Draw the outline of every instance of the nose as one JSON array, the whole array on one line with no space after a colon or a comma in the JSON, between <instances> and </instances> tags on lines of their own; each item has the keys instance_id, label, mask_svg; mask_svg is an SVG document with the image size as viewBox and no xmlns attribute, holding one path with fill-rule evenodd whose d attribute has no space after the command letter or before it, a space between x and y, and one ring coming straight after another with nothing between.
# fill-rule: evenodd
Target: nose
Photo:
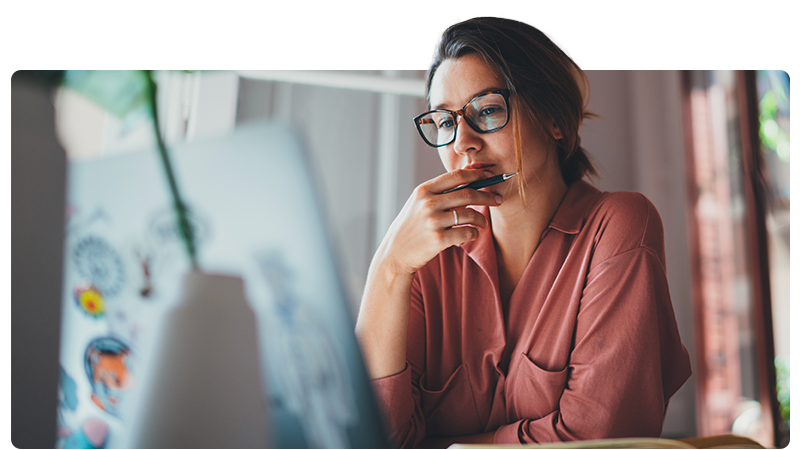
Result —
<instances>
[{"instance_id":1,"label":"nose","mask_svg":"<svg viewBox=\"0 0 800 450\"><path fill-rule=\"evenodd\" d=\"M479 133L475 132L467 122L463 114L459 114L456 119L457 123L455 140L453 142L453 150L458 154L465 154L470 151L475 151L480 150L482 141L480 137Z\"/></svg>"}]
</instances>

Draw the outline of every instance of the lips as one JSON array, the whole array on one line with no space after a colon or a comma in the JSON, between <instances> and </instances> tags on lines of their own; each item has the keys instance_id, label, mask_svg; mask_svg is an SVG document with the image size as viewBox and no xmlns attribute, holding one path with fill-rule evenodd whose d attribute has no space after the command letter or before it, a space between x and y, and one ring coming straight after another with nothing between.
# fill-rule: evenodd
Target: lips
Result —
<instances>
[{"instance_id":1,"label":"lips","mask_svg":"<svg viewBox=\"0 0 800 450\"><path fill-rule=\"evenodd\" d=\"M480 169L485 169L494 166L493 164L481 163L472 163L472 164L465 166L464 169L473 169L471 170Z\"/></svg>"}]
</instances>

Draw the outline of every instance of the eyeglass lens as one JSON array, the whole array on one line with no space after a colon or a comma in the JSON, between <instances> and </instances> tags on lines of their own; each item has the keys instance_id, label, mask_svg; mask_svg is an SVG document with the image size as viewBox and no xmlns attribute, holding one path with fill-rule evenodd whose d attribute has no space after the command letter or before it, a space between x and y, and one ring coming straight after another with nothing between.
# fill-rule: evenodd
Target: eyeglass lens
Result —
<instances>
[{"instance_id":1,"label":"eyeglass lens","mask_svg":"<svg viewBox=\"0 0 800 450\"><path fill-rule=\"evenodd\" d=\"M504 95L492 93L477 98L466 105L462 110L465 118L472 128L484 132L496 131L506 125L508 118L508 112ZM446 145L454 140L457 123L456 113L448 111L438 110L429 112L418 120L418 127L425 140L430 144L436 146Z\"/></svg>"}]
</instances>

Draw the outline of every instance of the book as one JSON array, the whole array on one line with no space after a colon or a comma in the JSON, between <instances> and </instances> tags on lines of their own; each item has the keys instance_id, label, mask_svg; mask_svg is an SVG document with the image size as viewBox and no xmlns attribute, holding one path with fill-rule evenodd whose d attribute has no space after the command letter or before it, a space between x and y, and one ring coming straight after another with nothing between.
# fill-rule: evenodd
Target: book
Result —
<instances>
[{"instance_id":1,"label":"book","mask_svg":"<svg viewBox=\"0 0 800 450\"><path fill-rule=\"evenodd\" d=\"M621 438L578 441L545 443L541 444L497 445L467 444L453 444L448 449L474 449L497 448L522 449L582 449L617 448L640 449L644 448L651 449L683 449L716 448L763 449L763 446L749 438L732 435L715 436L680 439L648 438Z\"/></svg>"}]
</instances>

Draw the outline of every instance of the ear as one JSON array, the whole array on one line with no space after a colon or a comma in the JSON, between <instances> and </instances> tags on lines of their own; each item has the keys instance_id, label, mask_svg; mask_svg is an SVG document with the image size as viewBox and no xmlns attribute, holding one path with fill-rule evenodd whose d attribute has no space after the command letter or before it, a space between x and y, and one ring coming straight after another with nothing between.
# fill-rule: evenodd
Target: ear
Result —
<instances>
[{"instance_id":1,"label":"ear","mask_svg":"<svg viewBox=\"0 0 800 450\"><path fill-rule=\"evenodd\" d=\"M563 138L563 134L558 126L553 122L550 129L551 135L552 135L554 139L559 140Z\"/></svg>"}]
</instances>

